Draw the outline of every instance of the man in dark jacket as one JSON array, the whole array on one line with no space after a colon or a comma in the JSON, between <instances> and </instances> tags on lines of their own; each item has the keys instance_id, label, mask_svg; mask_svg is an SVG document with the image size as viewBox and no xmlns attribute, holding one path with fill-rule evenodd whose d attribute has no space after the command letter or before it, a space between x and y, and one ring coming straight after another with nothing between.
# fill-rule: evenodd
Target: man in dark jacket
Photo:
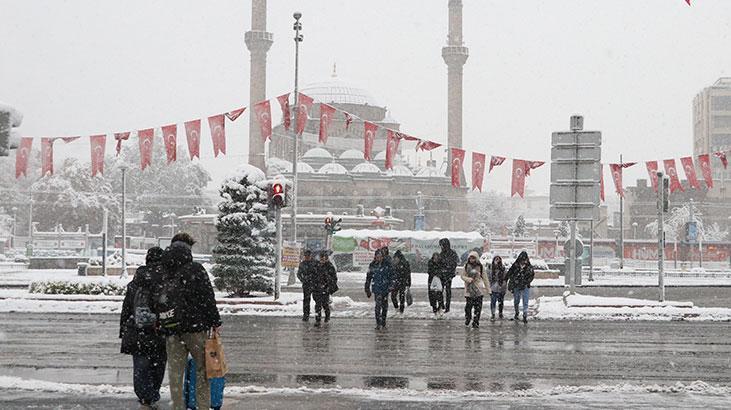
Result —
<instances>
[{"instance_id":1,"label":"man in dark jacket","mask_svg":"<svg viewBox=\"0 0 731 410\"><path fill-rule=\"evenodd\" d=\"M450 311L451 295L451 286L452 280L456 275L456 269L459 263L459 257L456 252L452 249L448 238L442 238L439 242L441 250L439 257L440 268L442 284L443 284L445 295L445 313Z\"/></svg>"},{"instance_id":2,"label":"man in dark jacket","mask_svg":"<svg viewBox=\"0 0 731 410\"><path fill-rule=\"evenodd\" d=\"M168 304L160 315L162 328L168 335L166 341L168 360L170 389L174 410L185 409L183 398L183 383L188 354L194 359L196 366L196 403L210 403L210 390L205 365L205 342L210 331L218 332L221 322L215 299L215 295L205 268L200 264L193 261L192 254L193 239L188 233L178 233L171 239L171 244L165 251L163 256L166 272L162 286L163 290L170 289L160 301Z\"/></svg>"},{"instance_id":3,"label":"man in dark jacket","mask_svg":"<svg viewBox=\"0 0 731 410\"><path fill-rule=\"evenodd\" d=\"M328 251L321 251L319 263L317 263L314 276L311 282L312 295L315 300L316 321L315 326L320 326L321 318L321 312L324 308L325 314L325 323L329 322L330 318L330 307L329 302L330 294L335 291L337 284L337 277L335 268L328 258Z\"/></svg>"},{"instance_id":4,"label":"man in dark jacket","mask_svg":"<svg viewBox=\"0 0 731 410\"><path fill-rule=\"evenodd\" d=\"M528 308L529 304L531 282L534 278L534 270L527 253L523 250L507 272L508 289L514 294L514 309L515 311L514 320L519 320L519 307L521 300L523 304L523 322L527 323Z\"/></svg>"},{"instance_id":5,"label":"man in dark jacket","mask_svg":"<svg viewBox=\"0 0 731 410\"><path fill-rule=\"evenodd\" d=\"M313 260L311 251L307 248L303 253L303 259L299 265L297 272L297 279L302 283L303 299L303 314L302 321L308 321L310 313L312 289L312 280L315 274L315 270L317 266L317 261Z\"/></svg>"},{"instance_id":6,"label":"man in dark jacket","mask_svg":"<svg viewBox=\"0 0 731 410\"><path fill-rule=\"evenodd\" d=\"M120 331L119 336L122 340L121 353L133 355L133 383L135 393L140 403L144 406L154 406L160 399L160 389L164 376L166 360L165 336L161 334L157 328L157 318L152 311L152 297L156 287L160 285L163 273L162 262L163 250L157 246L148 250L145 265L138 268L133 279L127 286L120 319Z\"/></svg>"},{"instance_id":7,"label":"man in dark jacket","mask_svg":"<svg viewBox=\"0 0 731 410\"><path fill-rule=\"evenodd\" d=\"M392 263L395 276L394 283L394 289L391 293L391 298L394 308L399 310L402 315L406 307L405 306L406 293L411 285L411 275L410 264L405 258L400 250L397 250L393 256Z\"/></svg>"},{"instance_id":8,"label":"man in dark jacket","mask_svg":"<svg viewBox=\"0 0 731 410\"><path fill-rule=\"evenodd\" d=\"M390 263L384 258L382 249L378 249L375 253L374 259L369 266L365 284L365 293L369 299L373 294L375 301L375 316L377 324L376 330L385 329L388 306L388 294L393 288L393 280L394 276L393 269Z\"/></svg>"}]
</instances>

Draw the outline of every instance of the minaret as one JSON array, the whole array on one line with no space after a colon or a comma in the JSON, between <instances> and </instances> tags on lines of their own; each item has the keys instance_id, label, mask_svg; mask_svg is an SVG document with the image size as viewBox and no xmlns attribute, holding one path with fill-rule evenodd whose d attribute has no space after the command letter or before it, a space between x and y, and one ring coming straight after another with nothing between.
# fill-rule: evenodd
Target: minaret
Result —
<instances>
[{"instance_id":1,"label":"minaret","mask_svg":"<svg viewBox=\"0 0 731 410\"><path fill-rule=\"evenodd\" d=\"M468 57L468 48L463 46L462 25L462 9L463 5L461 0L449 0L448 4L449 14L449 25L448 44L442 50L442 56L448 68L448 147L462 148L462 97L463 67ZM448 150L449 161L448 164L451 164L451 150ZM451 170L451 166L447 166L447 174L449 175Z\"/></svg>"},{"instance_id":2,"label":"minaret","mask_svg":"<svg viewBox=\"0 0 731 410\"><path fill-rule=\"evenodd\" d=\"M251 54L250 67L250 99L249 110L253 109L253 105L267 98L266 93L266 61L267 53L273 42L273 34L266 31L266 12L267 4L266 0L252 0L251 30L245 33L245 42ZM264 142L261 137L260 129L254 115L250 115L249 140L249 164L265 170Z\"/></svg>"}]
</instances>

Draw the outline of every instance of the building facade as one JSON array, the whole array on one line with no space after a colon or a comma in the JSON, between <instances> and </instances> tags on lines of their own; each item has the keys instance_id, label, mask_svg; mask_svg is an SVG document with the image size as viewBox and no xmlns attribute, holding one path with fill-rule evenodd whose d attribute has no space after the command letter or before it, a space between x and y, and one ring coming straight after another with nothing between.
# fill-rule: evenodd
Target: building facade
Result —
<instances>
[{"instance_id":1,"label":"building facade","mask_svg":"<svg viewBox=\"0 0 731 410\"><path fill-rule=\"evenodd\" d=\"M713 85L700 91L693 100L693 147L695 155L727 150L731 150L731 77L724 77L718 79ZM714 183L714 188L708 192L708 197L723 198L731 198L731 193L726 185L731 184L731 170L725 170L719 166L714 166L719 163L712 159L714 165L713 169Z\"/></svg>"}]
</instances>

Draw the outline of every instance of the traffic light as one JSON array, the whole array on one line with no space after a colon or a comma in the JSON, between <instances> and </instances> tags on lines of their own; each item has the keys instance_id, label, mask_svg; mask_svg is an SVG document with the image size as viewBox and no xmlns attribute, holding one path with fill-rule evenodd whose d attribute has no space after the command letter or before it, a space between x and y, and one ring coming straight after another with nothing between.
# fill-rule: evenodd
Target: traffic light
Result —
<instances>
[{"instance_id":1,"label":"traffic light","mask_svg":"<svg viewBox=\"0 0 731 410\"><path fill-rule=\"evenodd\" d=\"M333 228L333 218L329 216L327 216L324 221L324 229L329 233L331 233Z\"/></svg>"},{"instance_id":2,"label":"traffic light","mask_svg":"<svg viewBox=\"0 0 731 410\"><path fill-rule=\"evenodd\" d=\"M669 178L667 177L663 177L662 182L662 208L663 212L667 213L669 209Z\"/></svg>"},{"instance_id":3,"label":"traffic light","mask_svg":"<svg viewBox=\"0 0 731 410\"><path fill-rule=\"evenodd\" d=\"M335 220L332 222L332 226L331 230L333 233L336 232L340 231L342 228L340 225L342 221L342 218L337 219L339 220Z\"/></svg>"},{"instance_id":4,"label":"traffic light","mask_svg":"<svg viewBox=\"0 0 731 410\"><path fill-rule=\"evenodd\" d=\"M285 189L284 185L280 182L274 182L270 188L269 203L270 207L276 207L281 208L286 206L286 198Z\"/></svg>"}]
</instances>

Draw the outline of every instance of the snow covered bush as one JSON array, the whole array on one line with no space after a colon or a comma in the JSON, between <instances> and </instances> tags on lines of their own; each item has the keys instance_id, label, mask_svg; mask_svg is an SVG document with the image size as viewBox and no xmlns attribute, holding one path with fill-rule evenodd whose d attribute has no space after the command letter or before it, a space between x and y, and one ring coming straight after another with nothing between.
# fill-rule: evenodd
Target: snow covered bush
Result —
<instances>
[{"instance_id":1,"label":"snow covered bush","mask_svg":"<svg viewBox=\"0 0 731 410\"><path fill-rule=\"evenodd\" d=\"M29 288L29 293L52 294L75 295L105 295L109 296L118 295L124 295L126 291L126 286L111 282L83 282L61 281L39 281L30 283Z\"/></svg>"},{"instance_id":2,"label":"snow covered bush","mask_svg":"<svg viewBox=\"0 0 731 410\"><path fill-rule=\"evenodd\" d=\"M243 165L231 176L225 179L220 190L222 201L218 204L219 212L216 224L218 245L212 251L214 282L217 288L230 292L233 296L244 296L254 291L272 292L273 288L275 257L275 225L268 213L268 183L263 172L254 166Z\"/></svg>"}]
</instances>

